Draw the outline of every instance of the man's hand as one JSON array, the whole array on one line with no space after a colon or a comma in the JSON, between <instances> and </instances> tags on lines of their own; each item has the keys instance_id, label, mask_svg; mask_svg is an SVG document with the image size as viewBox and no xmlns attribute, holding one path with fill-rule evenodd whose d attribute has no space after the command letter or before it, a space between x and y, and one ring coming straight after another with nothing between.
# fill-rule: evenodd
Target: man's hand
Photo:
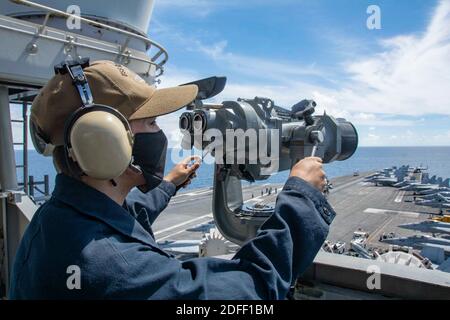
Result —
<instances>
[{"instance_id":1,"label":"man's hand","mask_svg":"<svg viewBox=\"0 0 450 320\"><path fill-rule=\"evenodd\" d=\"M295 164L291 171L290 176L295 176L300 178L308 182L317 188L322 192L326 184L326 177L325 173L322 168L322 159L317 157L308 157Z\"/></svg>"},{"instance_id":2,"label":"man's hand","mask_svg":"<svg viewBox=\"0 0 450 320\"><path fill-rule=\"evenodd\" d=\"M185 187L190 184L192 179L196 177L196 171L199 167L201 163L201 158L198 156L191 156L186 158L175 166L163 179L172 183L177 187ZM193 160L195 162L190 165Z\"/></svg>"}]
</instances>

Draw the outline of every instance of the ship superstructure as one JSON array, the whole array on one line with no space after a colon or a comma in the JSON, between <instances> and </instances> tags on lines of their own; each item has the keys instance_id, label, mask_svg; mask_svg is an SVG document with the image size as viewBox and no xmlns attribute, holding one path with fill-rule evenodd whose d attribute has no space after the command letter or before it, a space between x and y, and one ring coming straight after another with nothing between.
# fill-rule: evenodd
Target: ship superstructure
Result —
<instances>
[{"instance_id":1,"label":"ship superstructure","mask_svg":"<svg viewBox=\"0 0 450 320\"><path fill-rule=\"evenodd\" d=\"M36 1L16 0L0 2L0 39L3 44L0 54L0 213L1 217L0 252L2 276L1 280L1 295L5 297L8 287L8 280L16 250L26 226L38 207L39 196L34 194L37 188L48 195L48 178L43 175L41 183L29 178L28 171L28 109L38 91L54 74L53 67L62 61L88 57L92 60L111 60L126 66L135 72L149 84L155 84L164 70L163 68L168 59L168 53L162 46L148 37L148 30L154 4L154 0L134 0L131 7L128 2L101 0L92 1L80 0L44 0ZM12 124L23 125L23 141L13 140ZM23 150L23 163L16 163L14 150L17 146ZM11 118L10 108L21 108L22 118ZM19 169L24 180L18 182L17 175ZM48 155L51 150L45 150Z\"/></svg>"}]
</instances>

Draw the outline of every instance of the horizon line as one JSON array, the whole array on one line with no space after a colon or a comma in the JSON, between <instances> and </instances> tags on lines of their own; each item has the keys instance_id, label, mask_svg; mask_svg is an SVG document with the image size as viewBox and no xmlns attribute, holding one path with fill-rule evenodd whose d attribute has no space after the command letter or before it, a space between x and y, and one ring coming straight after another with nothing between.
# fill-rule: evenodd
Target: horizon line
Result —
<instances>
[{"instance_id":1,"label":"horizon line","mask_svg":"<svg viewBox=\"0 0 450 320\"><path fill-rule=\"evenodd\" d=\"M394 145L387 145L385 146L358 146L358 148L431 148L443 148L450 147L450 145L431 145L427 146L419 145L402 145L398 146ZM174 149L185 150L180 147L168 147L168 149ZM24 149L22 148L14 148L14 151L21 151ZM26 150L31 151L35 151L37 152L35 148L29 148Z\"/></svg>"}]
</instances>

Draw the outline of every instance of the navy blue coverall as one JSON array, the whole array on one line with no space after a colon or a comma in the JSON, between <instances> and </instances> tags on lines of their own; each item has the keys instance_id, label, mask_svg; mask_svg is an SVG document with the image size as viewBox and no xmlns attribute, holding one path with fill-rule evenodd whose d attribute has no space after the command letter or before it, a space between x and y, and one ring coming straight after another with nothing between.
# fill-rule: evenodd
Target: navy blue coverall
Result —
<instances>
[{"instance_id":1,"label":"navy blue coverall","mask_svg":"<svg viewBox=\"0 0 450 320\"><path fill-rule=\"evenodd\" d=\"M26 230L17 252L11 278L9 295L10 299L284 299L293 280L311 264L327 235L330 223L336 214L319 191L300 178L290 177L278 196L274 213L262 226L254 239L244 244L231 260L212 258L196 258L181 262L158 247L152 234L151 225L175 193L175 186L166 181L148 194L143 194L136 190L132 191L122 207L104 194L75 179L59 174L56 179L56 186L51 199L39 208ZM73 266L78 268L80 279L79 288L69 285L69 278L75 274Z\"/></svg>"}]
</instances>

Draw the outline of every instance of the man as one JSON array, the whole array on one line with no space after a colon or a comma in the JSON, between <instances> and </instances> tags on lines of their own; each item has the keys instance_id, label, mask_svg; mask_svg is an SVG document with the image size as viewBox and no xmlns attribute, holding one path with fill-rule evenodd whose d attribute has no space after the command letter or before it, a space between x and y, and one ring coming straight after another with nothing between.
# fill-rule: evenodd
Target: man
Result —
<instances>
[{"instance_id":1,"label":"man","mask_svg":"<svg viewBox=\"0 0 450 320\"><path fill-rule=\"evenodd\" d=\"M329 226L335 214L321 192L326 181L320 158L306 158L294 166L283 190L278 197L274 214L262 226L254 239L244 244L232 259L198 258L181 262L158 247L152 232L151 225L175 193L177 188L188 183L199 166L198 160L193 166L187 166L188 159L175 167L156 187L149 188L145 169L141 171L132 166L112 182L94 178L86 174L77 174L64 148L63 125L80 104L80 98L69 76L59 74L50 80L33 102L31 119L56 147L53 156L59 172L52 198L36 212L25 233L17 253L12 275L10 294L11 299L285 299L292 281L310 265L326 237ZM164 145L161 132L155 121L155 117L172 112L191 102L197 94L197 89L192 87L155 90L125 67L108 62L97 62L86 68L85 72L95 102L111 106L120 112L129 120L134 136L133 155L138 158L143 151L158 159L164 157L165 149L157 146ZM153 189L145 194L135 188ZM147 143L139 143L143 138Z\"/></svg>"}]
</instances>

